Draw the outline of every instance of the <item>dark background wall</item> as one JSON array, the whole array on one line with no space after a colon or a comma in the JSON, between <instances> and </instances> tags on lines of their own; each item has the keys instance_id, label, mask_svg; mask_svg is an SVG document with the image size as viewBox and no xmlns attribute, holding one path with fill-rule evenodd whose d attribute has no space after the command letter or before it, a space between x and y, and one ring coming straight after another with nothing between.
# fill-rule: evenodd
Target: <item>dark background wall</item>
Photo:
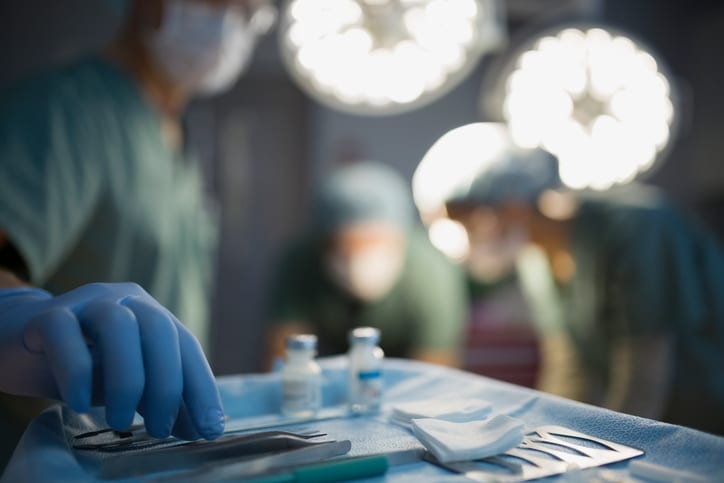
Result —
<instances>
[{"instance_id":1,"label":"dark background wall","mask_svg":"<svg viewBox=\"0 0 724 483\"><path fill-rule=\"evenodd\" d=\"M273 34L261 43L249 72L232 91L216 98L194 102L188 116L190 143L204 161L210 194L218 200L222 215L223 234L214 307L211 360L217 373L256 371L261 368L265 291L273 261L285 239L303 224L309 192L321 175L334 164L350 157L368 157L395 165L409 178L426 149L444 132L462 124L485 119L477 107L481 84L494 56L485 57L467 80L441 100L411 113L382 118L361 117L334 112L310 100L292 83L281 65ZM604 1L508 0L509 26L513 37L532 23L566 15L561 9L573 7L630 31L658 50L676 77L683 96L686 115L683 130L667 161L649 178L721 232L724 225L724 172L722 159L724 155L724 69L721 61L724 42L724 2L709 0L608 0ZM112 35L117 23L98 0L25 0L21 2L4 0L0 2L0 90L20 78L102 46Z\"/></svg>"}]
</instances>

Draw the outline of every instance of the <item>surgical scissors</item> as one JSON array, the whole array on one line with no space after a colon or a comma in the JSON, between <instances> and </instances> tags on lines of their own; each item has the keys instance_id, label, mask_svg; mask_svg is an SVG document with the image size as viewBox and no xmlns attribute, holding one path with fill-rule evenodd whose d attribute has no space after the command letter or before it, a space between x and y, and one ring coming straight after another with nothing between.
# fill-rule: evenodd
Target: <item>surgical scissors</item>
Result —
<instances>
[{"instance_id":1,"label":"surgical scissors","mask_svg":"<svg viewBox=\"0 0 724 483\"><path fill-rule=\"evenodd\" d=\"M124 477L166 471L188 470L207 464L214 464L223 460L234 461L244 461L268 455L286 454L303 448L323 446L334 441L325 440L317 441L311 440L327 434L318 432L310 435L301 435L284 431L265 431L265 432L243 435L227 435L213 441L196 441L162 447L157 447L144 451L124 451L102 460L101 474L106 477Z\"/></svg>"},{"instance_id":2,"label":"surgical scissors","mask_svg":"<svg viewBox=\"0 0 724 483\"><path fill-rule=\"evenodd\" d=\"M75 436L72 448L80 450L96 450L106 452L114 452L145 449L162 446L164 447L186 445L194 442L182 440L172 437L156 439L145 433L143 424L135 425L124 431L119 431L107 428L86 432ZM260 435L270 436L275 435L288 435L294 437L307 439L321 437L327 434L314 430L306 432L272 431L258 431L245 436L253 437ZM228 440L233 434L240 431L234 431L225 435L217 441Z\"/></svg>"}]
</instances>

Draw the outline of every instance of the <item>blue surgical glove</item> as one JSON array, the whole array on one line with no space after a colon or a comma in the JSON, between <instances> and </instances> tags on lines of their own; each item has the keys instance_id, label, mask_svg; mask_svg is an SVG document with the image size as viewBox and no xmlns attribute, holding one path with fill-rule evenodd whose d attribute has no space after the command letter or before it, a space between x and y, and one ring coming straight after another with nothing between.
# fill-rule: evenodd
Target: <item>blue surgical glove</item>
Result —
<instances>
[{"instance_id":1,"label":"blue surgical glove","mask_svg":"<svg viewBox=\"0 0 724 483\"><path fill-rule=\"evenodd\" d=\"M219 393L213 374L197 340L173 315L140 287L132 283L88 284L56 297L43 290L27 287L0 290L0 391L14 394L64 400L76 412L87 412L92 403L104 404L107 423L118 431L130 427L136 410L143 415L147 431L154 437L165 437L172 433L185 439L214 438L223 433L224 416Z\"/></svg>"}]
</instances>

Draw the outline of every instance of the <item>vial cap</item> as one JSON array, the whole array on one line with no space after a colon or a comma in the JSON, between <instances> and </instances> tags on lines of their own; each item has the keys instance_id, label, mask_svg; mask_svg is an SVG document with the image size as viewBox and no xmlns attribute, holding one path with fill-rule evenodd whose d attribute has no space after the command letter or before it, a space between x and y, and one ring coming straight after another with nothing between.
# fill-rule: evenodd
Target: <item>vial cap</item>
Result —
<instances>
[{"instance_id":1,"label":"vial cap","mask_svg":"<svg viewBox=\"0 0 724 483\"><path fill-rule=\"evenodd\" d=\"M352 330L349 334L349 340L350 344L360 343L371 344L378 344L380 340L380 330L372 327L359 327Z\"/></svg>"},{"instance_id":2,"label":"vial cap","mask_svg":"<svg viewBox=\"0 0 724 483\"><path fill-rule=\"evenodd\" d=\"M286 338L286 348L289 349L312 350L316 349L317 343L317 336L308 334L301 334L297 335L291 335Z\"/></svg>"}]
</instances>

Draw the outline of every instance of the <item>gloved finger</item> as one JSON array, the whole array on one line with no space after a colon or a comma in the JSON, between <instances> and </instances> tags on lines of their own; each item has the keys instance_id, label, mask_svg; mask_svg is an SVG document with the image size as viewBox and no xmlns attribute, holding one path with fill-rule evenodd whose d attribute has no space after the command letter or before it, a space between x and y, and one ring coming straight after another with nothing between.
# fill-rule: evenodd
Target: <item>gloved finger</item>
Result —
<instances>
[{"instance_id":1,"label":"gloved finger","mask_svg":"<svg viewBox=\"0 0 724 483\"><path fill-rule=\"evenodd\" d=\"M172 431L173 435L178 438L191 441L201 439L202 435L197 432L194 421L193 421L185 404L183 402L179 409L178 416Z\"/></svg>"},{"instance_id":2,"label":"gloved finger","mask_svg":"<svg viewBox=\"0 0 724 483\"><path fill-rule=\"evenodd\" d=\"M140 332L140 339L145 371L145 385L142 402L144 420L148 433L155 437L162 438L169 436L177 416L182 399L183 389L183 376L178 333L175 324L166 311L161 309L158 305L149 303L137 297L130 297L121 303L132 310L136 317Z\"/></svg>"},{"instance_id":3,"label":"gloved finger","mask_svg":"<svg viewBox=\"0 0 724 483\"><path fill-rule=\"evenodd\" d=\"M92 359L80 326L75 316L70 310L63 308L54 308L40 314L31 319L27 325L24 334L24 344L29 351L36 353L44 353L47 363L55 381L60 397L76 412L86 412L90 409L92 382Z\"/></svg>"},{"instance_id":4,"label":"gloved finger","mask_svg":"<svg viewBox=\"0 0 724 483\"><path fill-rule=\"evenodd\" d=\"M106 408L106 420L112 428L120 430L125 429L131 425L145 385L145 376L138 324L132 311L128 308L113 302L97 301L88 304L79 314L78 318L85 332L95 344L102 365L105 404Z\"/></svg>"},{"instance_id":5,"label":"gloved finger","mask_svg":"<svg viewBox=\"0 0 724 483\"><path fill-rule=\"evenodd\" d=\"M193 335L179 323L178 328L183 370L184 389L183 394L184 402L197 432L206 439L214 439L223 434L225 418L220 396L213 373L210 368L199 343Z\"/></svg>"}]
</instances>

